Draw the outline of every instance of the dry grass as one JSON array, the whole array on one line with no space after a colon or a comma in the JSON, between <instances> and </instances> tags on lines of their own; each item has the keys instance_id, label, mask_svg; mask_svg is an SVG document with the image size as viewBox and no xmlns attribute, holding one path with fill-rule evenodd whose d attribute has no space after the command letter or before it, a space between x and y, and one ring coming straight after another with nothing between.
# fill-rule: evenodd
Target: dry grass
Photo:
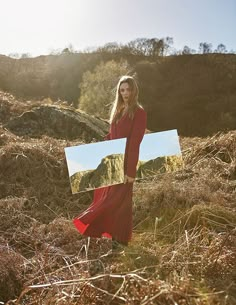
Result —
<instances>
[{"instance_id":1,"label":"dry grass","mask_svg":"<svg viewBox=\"0 0 236 305\"><path fill-rule=\"evenodd\" d=\"M23 268L22 266L24 259L22 256L11 249L5 240L2 239L0 247L0 289L1 301L6 301L10 298L15 296L19 294L22 289L23 285L23 278L21 273Z\"/></svg>"},{"instance_id":2,"label":"dry grass","mask_svg":"<svg viewBox=\"0 0 236 305\"><path fill-rule=\"evenodd\" d=\"M110 254L111 245L109 239L85 239L80 236L70 220L87 206L92 198L92 191L82 195L71 194L63 147L75 145L72 141L57 140L46 136L39 140L23 137L17 137L4 129L0 129L0 233L0 303L14 304L145 304L232 305L236 303L236 193L235 172L236 156L236 132L220 133L208 138L180 138L185 167L177 172L158 175L149 180L136 183L134 187L134 228L133 239L129 247L120 252Z\"/></svg>"}]
</instances>

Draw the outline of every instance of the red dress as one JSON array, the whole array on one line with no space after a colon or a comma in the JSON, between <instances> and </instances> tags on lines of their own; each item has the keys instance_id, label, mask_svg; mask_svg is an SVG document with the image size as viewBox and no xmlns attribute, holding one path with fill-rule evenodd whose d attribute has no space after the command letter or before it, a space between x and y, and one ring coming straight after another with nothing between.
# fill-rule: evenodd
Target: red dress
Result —
<instances>
[{"instance_id":1,"label":"red dress","mask_svg":"<svg viewBox=\"0 0 236 305\"><path fill-rule=\"evenodd\" d=\"M132 232L132 205L133 183L124 183L95 189L93 201L89 207L81 214L72 221L81 234L93 237L100 237L105 236L109 238L113 238L121 242L126 243L131 240ZM109 133L105 136L105 140L117 139L122 138L127 138L124 160L124 174L130 177L135 177L136 173L136 168L139 157L139 147L145 133L147 117L146 113L143 108L138 107L135 112L133 121L127 113L116 123L111 123Z\"/></svg>"}]
</instances>

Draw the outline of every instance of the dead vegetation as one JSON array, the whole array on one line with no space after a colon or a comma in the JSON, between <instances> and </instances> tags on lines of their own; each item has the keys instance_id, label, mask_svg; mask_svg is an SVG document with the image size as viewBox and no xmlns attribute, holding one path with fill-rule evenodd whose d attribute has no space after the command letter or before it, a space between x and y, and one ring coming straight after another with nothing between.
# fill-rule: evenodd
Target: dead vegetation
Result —
<instances>
[{"instance_id":1,"label":"dead vegetation","mask_svg":"<svg viewBox=\"0 0 236 305\"><path fill-rule=\"evenodd\" d=\"M205 138L180 138L185 167L177 172L158 175L149 180L135 183L134 190L134 228L133 239L130 246L119 252L110 254L111 245L109 239L84 239L74 227L71 220L92 201L92 192L72 195L70 187L64 152L64 147L78 144L78 141L59 140L45 135L39 139L17 136L1 127L0 134L0 302L10 305L17 304L134 304L223 305L233 305L236 301L236 170L236 131L224 132Z\"/></svg>"}]
</instances>

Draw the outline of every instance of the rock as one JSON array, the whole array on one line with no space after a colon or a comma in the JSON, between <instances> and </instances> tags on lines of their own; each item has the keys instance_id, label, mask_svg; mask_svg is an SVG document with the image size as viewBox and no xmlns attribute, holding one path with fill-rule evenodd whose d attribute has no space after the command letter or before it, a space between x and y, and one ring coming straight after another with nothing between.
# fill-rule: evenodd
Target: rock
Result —
<instances>
[{"instance_id":1,"label":"rock","mask_svg":"<svg viewBox=\"0 0 236 305\"><path fill-rule=\"evenodd\" d=\"M72 193L94 189L102 186L114 184L123 182L124 174L123 166L124 162L124 154L113 154L105 157L101 160L101 162L95 170L81 171L75 174L70 177Z\"/></svg>"},{"instance_id":2,"label":"rock","mask_svg":"<svg viewBox=\"0 0 236 305\"><path fill-rule=\"evenodd\" d=\"M158 157L154 159L150 160L146 162L141 161L141 163L137 171L137 175L135 175L139 178L145 178L149 176L153 176L157 173L161 173L170 172L180 169L181 168L183 164L182 158L183 157L175 155L177 156L168 156Z\"/></svg>"},{"instance_id":3,"label":"rock","mask_svg":"<svg viewBox=\"0 0 236 305\"><path fill-rule=\"evenodd\" d=\"M124 154L112 154L114 155L109 155L102 159L101 162L95 170L80 171L74 174L70 178L71 188L73 193L90 190L103 186L115 184L122 183L124 178ZM136 178L145 178L149 176L153 176L158 173L172 172L179 169L183 165L181 156L165 156L163 157L159 157L155 159L147 161L139 161L137 165L137 169Z\"/></svg>"},{"instance_id":4,"label":"rock","mask_svg":"<svg viewBox=\"0 0 236 305\"><path fill-rule=\"evenodd\" d=\"M76 139L80 139L86 142L90 142L94 140L102 140L108 131L109 126L107 122L94 117L85 113L71 109L54 105L43 105L41 106L32 108L32 110L24 112L23 114L10 120L10 121L3 126L8 129L13 133L20 136L41 137L42 135L46 135L57 138L71 140Z\"/></svg>"}]
</instances>

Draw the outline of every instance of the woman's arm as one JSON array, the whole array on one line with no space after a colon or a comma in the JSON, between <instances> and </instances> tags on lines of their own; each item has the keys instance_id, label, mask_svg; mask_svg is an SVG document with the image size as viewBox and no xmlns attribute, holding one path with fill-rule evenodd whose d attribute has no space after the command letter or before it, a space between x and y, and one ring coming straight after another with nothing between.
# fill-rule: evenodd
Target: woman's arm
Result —
<instances>
[{"instance_id":1,"label":"woman's arm","mask_svg":"<svg viewBox=\"0 0 236 305\"><path fill-rule=\"evenodd\" d=\"M133 124L132 131L130 135L127 139L125 152L124 163L124 174L128 176L129 177L135 178L136 174L136 168L139 158L139 147L145 133L146 128L147 116L146 112L142 109L141 108L136 111L134 118Z\"/></svg>"}]
</instances>

